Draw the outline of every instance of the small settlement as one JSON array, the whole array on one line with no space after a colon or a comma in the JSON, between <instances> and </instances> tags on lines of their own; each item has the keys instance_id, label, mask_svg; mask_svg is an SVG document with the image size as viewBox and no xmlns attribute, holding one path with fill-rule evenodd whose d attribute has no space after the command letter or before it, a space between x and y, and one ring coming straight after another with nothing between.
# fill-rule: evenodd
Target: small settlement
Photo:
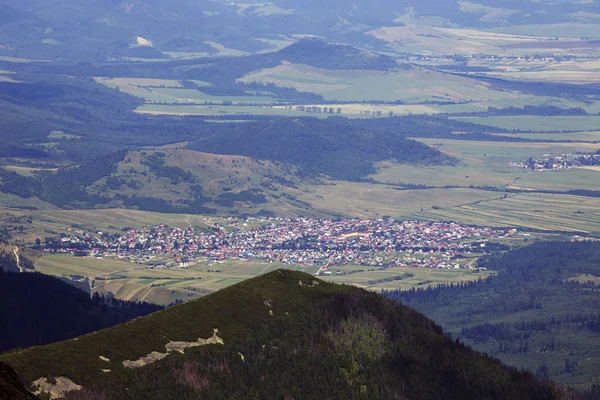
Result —
<instances>
[{"instance_id":1,"label":"small settlement","mask_svg":"<svg viewBox=\"0 0 600 400\"><path fill-rule=\"evenodd\" d=\"M397 221L392 219L364 220L353 219L331 220L307 218L260 218L261 227L250 229L245 221L231 218L224 226L216 224L208 229L187 228L183 229L160 225L139 229L128 229L122 233L110 234L99 232L95 235L67 226L68 234L62 234L60 239L45 244L45 252L64 253L101 258L108 257L121 259L156 267L185 267L203 262L217 263L230 260L247 261L253 260L267 263L296 264L321 267L318 272L328 275L328 268L337 265L394 266L407 266L433 268L463 268L467 261L465 254L485 252L490 240L516 235L516 229L500 229L463 225L452 222Z\"/></svg>"},{"instance_id":2,"label":"small settlement","mask_svg":"<svg viewBox=\"0 0 600 400\"><path fill-rule=\"evenodd\" d=\"M535 171L547 171L558 170L591 166L600 166L600 155L598 152L593 154L563 154L555 156L546 155L542 158L538 159L529 158L527 161L513 162L508 163L510 166L528 169Z\"/></svg>"}]
</instances>

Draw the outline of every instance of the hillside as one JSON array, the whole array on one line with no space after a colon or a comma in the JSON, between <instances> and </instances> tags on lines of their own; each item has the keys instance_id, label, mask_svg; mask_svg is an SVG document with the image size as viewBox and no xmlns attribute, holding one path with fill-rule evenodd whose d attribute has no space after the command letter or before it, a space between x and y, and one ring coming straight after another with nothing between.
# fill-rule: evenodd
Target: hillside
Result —
<instances>
[{"instance_id":1,"label":"hillside","mask_svg":"<svg viewBox=\"0 0 600 400\"><path fill-rule=\"evenodd\" d=\"M584 388L598 383L600 326L600 316L598 312L600 300L598 261L600 257L600 244L596 242L541 242L478 262L480 266L498 272L497 276L492 276L483 281L437 288L387 292L387 296L423 312L438 323L445 329L474 347L517 367L524 367L542 377L548 377L560 383Z\"/></svg>"},{"instance_id":2,"label":"hillside","mask_svg":"<svg viewBox=\"0 0 600 400\"><path fill-rule=\"evenodd\" d=\"M208 1L176 0L166 5L158 0L106 2L95 0L79 3L68 0L56 0L49 11L46 1L30 0L20 3L4 0L0 4L2 8L0 39L0 54L5 56L44 59L104 61L118 59L150 59L159 60L175 56L200 54L207 55L245 54L273 50L292 41L296 35L319 35L327 39L383 49L384 43L364 34L382 26L416 24L429 26L490 28L524 24L546 24L566 22L594 23L597 18L597 5L592 2L560 1L519 2L494 0L445 2L431 0L416 2L409 0L395 1L387 0L348 2L340 0L308 1L301 4L290 0L277 0L259 3L236 3L224 1Z\"/></svg>"},{"instance_id":3,"label":"hillside","mask_svg":"<svg viewBox=\"0 0 600 400\"><path fill-rule=\"evenodd\" d=\"M0 336L0 353L13 349L47 344L71 338L128 321L139 315L144 315L161 308L147 303L134 303L120 302L120 310L93 301L89 294L57 278L37 273L15 273L5 272L0 268Z\"/></svg>"},{"instance_id":4,"label":"hillside","mask_svg":"<svg viewBox=\"0 0 600 400\"><path fill-rule=\"evenodd\" d=\"M0 363L0 400L33 400L37 398L30 393L29 393L14 370L4 363Z\"/></svg>"},{"instance_id":5,"label":"hillside","mask_svg":"<svg viewBox=\"0 0 600 400\"><path fill-rule=\"evenodd\" d=\"M65 387L78 390L66 397L74 399L104 398L109 399L149 399L236 398L243 395L252 398L335 398L396 399L419 398L444 399L562 399L561 390L528 374L504 366L495 360L475 352L443 335L442 330L424 316L375 294L351 287L326 283L304 273L278 270L271 273L246 281L197 300L175 306L143 318L73 340L2 355L0 360L14 367L27 381L54 393L53 398L63 397ZM62 386L56 388L52 378Z\"/></svg>"}]
</instances>

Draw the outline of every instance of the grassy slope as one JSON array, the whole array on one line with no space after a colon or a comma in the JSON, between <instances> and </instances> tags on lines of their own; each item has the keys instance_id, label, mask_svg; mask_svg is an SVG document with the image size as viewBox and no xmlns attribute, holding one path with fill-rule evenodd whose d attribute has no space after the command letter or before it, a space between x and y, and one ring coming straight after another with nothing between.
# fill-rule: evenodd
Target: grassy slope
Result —
<instances>
[{"instance_id":1,"label":"grassy slope","mask_svg":"<svg viewBox=\"0 0 600 400\"><path fill-rule=\"evenodd\" d=\"M320 398L326 393L328 398L425 398L447 398L459 395L463 398L518 398L527 399L558 398L558 390L469 350L445 337L433 323L411 310L359 289L316 281L312 276L297 272L279 270L220 291L196 301L174 307L128 323L69 341L8 354L1 357L27 379L65 376L93 391L103 387L111 398L134 398L142 394L147 398L221 398L248 395L253 398L277 397ZM153 351L162 351L169 340L195 341L200 337L209 338L216 327L225 346L205 346L134 371L127 370L121 365L121 360L136 359ZM208 386L199 384L195 377L210 382ZM99 356L109 357L110 362L100 361ZM103 373L102 368L110 368L113 372ZM264 303L271 300L272 308Z\"/></svg>"}]
</instances>

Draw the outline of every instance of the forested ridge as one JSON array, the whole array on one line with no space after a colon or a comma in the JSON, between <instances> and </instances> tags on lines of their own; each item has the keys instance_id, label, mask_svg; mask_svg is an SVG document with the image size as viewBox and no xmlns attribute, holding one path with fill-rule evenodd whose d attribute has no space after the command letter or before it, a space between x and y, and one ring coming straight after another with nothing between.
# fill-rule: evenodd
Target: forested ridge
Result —
<instances>
[{"instance_id":1,"label":"forested ridge","mask_svg":"<svg viewBox=\"0 0 600 400\"><path fill-rule=\"evenodd\" d=\"M29 382L41 376L64 376L84 386L83 390L69 393L67 399L163 399L287 398L320 399L399 399L420 398L443 399L560 399L567 395L565 391L528 373L504 366L496 360L473 351L459 342L444 336L441 328L420 314L374 293L353 287L330 284L303 273L279 270L233 286L197 300L178 305L135 321L71 341L4 355L0 359L12 366ZM214 328L224 343L185 349L185 354L173 353L163 360L135 369L124 368L121 359L135 359L152 351L161 351L169 340L192 340L209 337ZM110 368L111 373L102 373L98 368ZM66 351L73 355L66 359L60 357ZM111 360L99 360L99 354Z\"/></svg>"},{"instance_id":2,"label":"forested ridge","mask_svg":"<svg viewBox=\"0 0 600 400\"><path fill-rule=\"evenodd\" d=\"M543 242L479 260L478 266L494 271L498 274L476 282L413 289L406 291L386 291L384 295L423 312L436 321L445 329L460 337L480 350L484 351L514 365L522 365L542 377L550 377L560 382L584 387L596 383L598 366L592 355L599 354L600 326L600 286L595 284L595 278L599 276L600 242Z\"/></svg>"},{"instance_id":3,"label":"forested ridge","mask_svg":"<svg viewBox=\"0 0 600 400\"><path fill-rule=\"evenodd\" d=\"M0 353L8 350L48 344L72 338L122 323L141 315L145 315L163 308L153 304L115 300L98 295L91 299L89 294L58 278L34 272L17 273L4 271L0 265Z\"/></svg>"}]
</instances>

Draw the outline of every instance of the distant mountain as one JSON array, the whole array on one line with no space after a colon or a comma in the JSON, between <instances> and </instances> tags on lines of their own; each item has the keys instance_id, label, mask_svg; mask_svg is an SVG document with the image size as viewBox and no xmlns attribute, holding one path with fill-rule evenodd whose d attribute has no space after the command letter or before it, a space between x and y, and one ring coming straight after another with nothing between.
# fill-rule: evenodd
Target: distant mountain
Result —
<instances>
[{"instance_id":1,"label":"distant mountain","mask_svg":"<svg viewBox=\"0 0 600 400\"><path fill-rule=\"evenodd\" d=\"M562 22L593 22L597 16L597 2L565 1L555 2L547 0L532 2L497 0L466 1L408 0L382 0L349 2L345 0L307 1L280 0L240 3L223 0L176 0L168 2L156 0L89 0L78 2L71 0L26 0L22 1L0 0L0 55L41 59L88 60L101 61L118 58L165 58L168 52L195 52L218 53L222 47L250 53L267 50L272 46L270 40L292 39L294 35L317 35L333 40L374 48L383 48L385 44L363 34L378 27L415 23L451 27L495 27L518 24L538 24Z\"/></svg>"},{"instance_id":2,"label":"distant mountain","mask_svg":"<svg viewBox=\"0 0 600 400\"><path fill-rule=\"evenodd\" d=\"M127 304L120 304L121 309L115 309L109 301L104 305L92 300L89 294L57 278L33 272L17 273L6 272L0 267L0 353L8 350L52 343L113 326L161 308L153 305L133 304L126 310Z\"/></svg>"},{"instance_id":3,"label":"distant mountain","mask_svg":"<svg viewBox=\"0 0 600 400\"><path fill-rule=\"evenodd\" d=\"M266 275L243 282L189 303L181 304L134 321L72 340L3 355L0 360L14 367L36 392L52 392L54 398L87 399L224 399L229 398L312 399L561 399L566 395L560 388L473 351L464 345L445 336L440 328L422 315L378 295L358 288L327 283L300 272L278 270Z\"/></svg>"}]
</instances>

